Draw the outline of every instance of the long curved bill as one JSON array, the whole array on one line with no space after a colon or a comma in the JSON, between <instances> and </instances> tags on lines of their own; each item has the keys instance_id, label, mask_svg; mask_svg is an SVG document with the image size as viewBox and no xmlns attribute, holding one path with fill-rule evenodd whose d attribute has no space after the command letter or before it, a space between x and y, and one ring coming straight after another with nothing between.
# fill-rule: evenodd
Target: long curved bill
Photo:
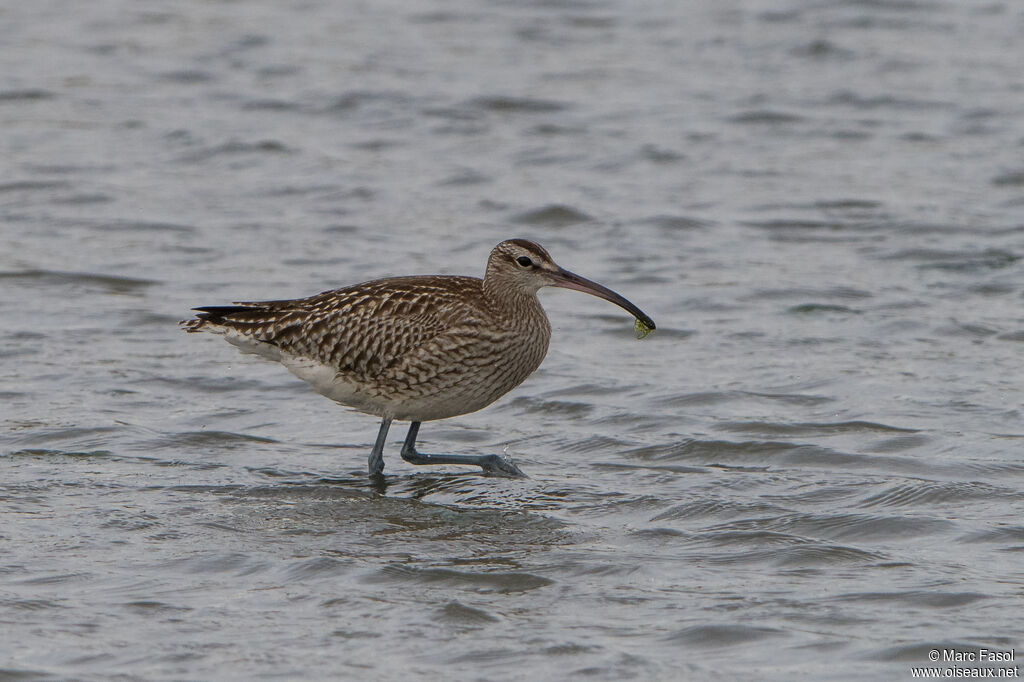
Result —
<instances>
[{"instance_id":1,"label":"long curved bill","mask_svg":"<svg viewBox=\"0 0 1024 682\"><path fill-rule=\"evenodd\" d=\"M608 288L564 269L559 268L557 272L551 274L551 286L565 288L580 291L604 299L617 305L630 313L650 332L657 328L654 321L636 306L622 296Z\"/></svg>"}]
</instances>

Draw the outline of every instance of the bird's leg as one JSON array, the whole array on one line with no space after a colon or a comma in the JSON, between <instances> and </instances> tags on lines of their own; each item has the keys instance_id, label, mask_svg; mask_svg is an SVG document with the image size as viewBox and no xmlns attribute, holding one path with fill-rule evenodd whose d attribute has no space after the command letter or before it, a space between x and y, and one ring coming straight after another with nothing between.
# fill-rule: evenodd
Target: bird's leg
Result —
<instances>
[{"instance_id":1,"label":"bird's leg","mask_svg":"<svg viewBox=\"0 0 1024 682\"><path fill-rule=\"evenodd\" d=\"M449 464L472 465L481 467L485 473L510 477L526 477L524 473L512 463L498 455L458 455L436 454L422 454L416 451L415 443L420 425L419 421L413 421L411 425L400 454L404 460L415 465L438 464Z\"/></svg>"},{"instance_id":2,"label":"bird's leg","mask_svg":"<svg viewBox=\"0 0 1024 682\"><path fill-rule=\"evenodd\" d=\"M384 468L383 455L383 449L392 419L385 416L382 420L376 441L368 459L368 470L370 476L380 476Z\"/></svg>"}]
</instances>

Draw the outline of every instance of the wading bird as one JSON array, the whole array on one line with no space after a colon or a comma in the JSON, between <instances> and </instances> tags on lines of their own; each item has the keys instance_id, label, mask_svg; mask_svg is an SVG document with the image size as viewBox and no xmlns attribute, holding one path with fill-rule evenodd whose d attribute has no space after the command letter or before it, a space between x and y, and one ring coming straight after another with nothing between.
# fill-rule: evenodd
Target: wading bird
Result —
<instances>
[{"instance_id":1,"label":"wading bird","mask_svg":"<svg viewBox=\"0 0 1024 682\"><path fill-rule=\"evenodd\" d=\"M383 420L368 460L369 475L378 477L384 468L383 449L393 419L412 422L400 454L409 464L474 464L492 475L523 476L517 466L498 455L420 454L414 447L421 422L467 414L485 407L521 383L538 368L547 353L551 327L536 294L545 285L578 290L613 302L637 318L636 329L645 336L656 324L636 306L612 290L559 267L544 248L530 240L514 239L498 243L489 256L484 278L436 275L386 278L329 291L302 299L252 302L194 308L198 315L181 323L186 331L217 333L243 351L277 361L325 397Z\"/></svg>"}]
</instances>

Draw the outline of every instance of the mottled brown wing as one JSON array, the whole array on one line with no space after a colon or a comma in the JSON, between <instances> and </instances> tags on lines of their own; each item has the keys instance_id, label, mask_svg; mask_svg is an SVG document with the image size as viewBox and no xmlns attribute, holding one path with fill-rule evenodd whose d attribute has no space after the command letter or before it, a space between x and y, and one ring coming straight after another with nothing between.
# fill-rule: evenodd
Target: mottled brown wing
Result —
<instances>
[{"instance_id":1,"label":"mottled brown wing","mask_svg":"<svg viewBox=\"0 0 1024 682\"><path fill-rule=\"evenodd\" d=\"M466 323L475 316L472 292L480 290L481 280L467 277L406 277L380 280L326 292L303 299L238 303L237 307L207 308L198 316L204 321L222 326L278 348L283 352L316 360L334 368L339 372L362 378L374 377L399 364L417 349L456 326Z\"/></svg>"}]
</instances>

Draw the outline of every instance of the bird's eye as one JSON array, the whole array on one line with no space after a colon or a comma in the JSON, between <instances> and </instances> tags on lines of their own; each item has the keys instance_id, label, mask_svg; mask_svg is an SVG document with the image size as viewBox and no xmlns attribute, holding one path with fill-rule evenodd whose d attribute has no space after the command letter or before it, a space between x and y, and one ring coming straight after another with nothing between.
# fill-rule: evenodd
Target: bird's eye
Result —
<instances>
[{"instance_id":1,"label":"bird's eye","mask_svg":"<svg viewBox=\"0 0 1024 682\"><path fill-rule=\"evenodd\" d=\"M525 256L519 256L516 260L519 265L523 267L529 267L533 265L533 261L529 257Z\"/></svg>"}]
</instances>

